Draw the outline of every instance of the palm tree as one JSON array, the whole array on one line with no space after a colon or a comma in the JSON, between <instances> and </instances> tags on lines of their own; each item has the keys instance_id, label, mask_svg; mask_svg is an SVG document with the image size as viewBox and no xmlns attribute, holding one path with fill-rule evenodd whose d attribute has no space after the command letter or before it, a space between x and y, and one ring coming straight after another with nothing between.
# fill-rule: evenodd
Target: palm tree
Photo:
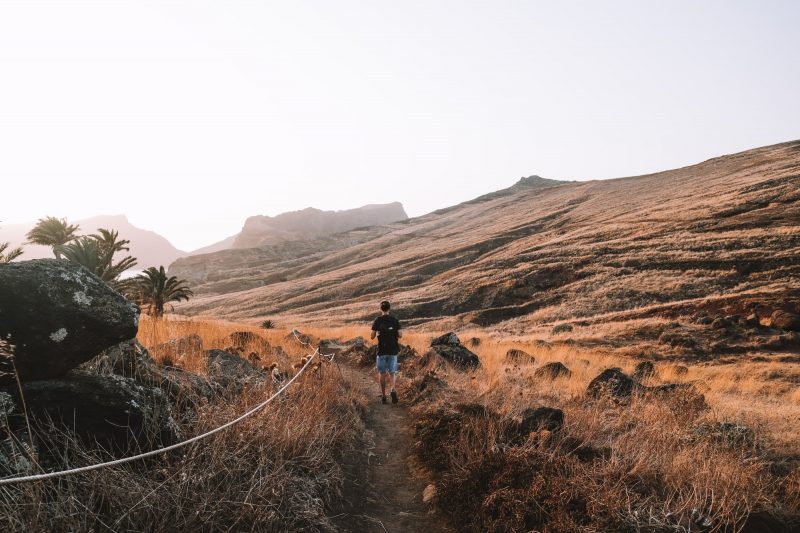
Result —
<instances>
[{"instance_id":1,"label":"palm tree","mask_svg":"<svg viewBox=\"0 0 800 533\"><path fill-rule=\"evenodd\" d=\"M99 277L110 286L118 290L123 290L130 282L126 280L119 280L120 274L137 263L136 258L128 256L115 263L114 256L117 251L127 251L128 240L118 240L118 232L114 230L99 229L99 234L81 237L69 243L55 247L55 251L71 262L81 265Z\"/></svg>"},{"instance_id":2,"label":"palm tree","mask_svg":"<svg viewBox=\"0 0 800 533\"><path fill-rule=\"evenodd\" d=\"M143 306L147 306L149 315L158 318L164 315L166 305L170 302L188 301L194 293L188 288L186 280L180 280L173 276L168 277L163 266L147 268L139 275L134 278L135 283L130 289L131 296Z\"/></svg>"},{"instance_id":3,"label":"palm tree","mask_svg":"<svg viewBox=\"0 0 800 533\"><path fill-rule=\"evenodd\" d=\"M49 246L53 247L54 254L57 259L61 259L61 252L57 247L62 246L76 239L77 237L76 233L79 229L78 225L67 224L66 219L60 219L53 217L48 217L43 219L39 219L36 225L26 235L29 243Z\"/></svg>"},{"instance_id":4,"label":"palm tree","mask_svg":"<svg viewBox=\"0 0 800 533\"><path fill-rule=\"evenodd\" d=\"M13 248L7 252L6 251L11 244L8 242L2 242L0 245L0 264L8 263L12 261L24 253L22 247Z\"/></svg>"}]
</instances>

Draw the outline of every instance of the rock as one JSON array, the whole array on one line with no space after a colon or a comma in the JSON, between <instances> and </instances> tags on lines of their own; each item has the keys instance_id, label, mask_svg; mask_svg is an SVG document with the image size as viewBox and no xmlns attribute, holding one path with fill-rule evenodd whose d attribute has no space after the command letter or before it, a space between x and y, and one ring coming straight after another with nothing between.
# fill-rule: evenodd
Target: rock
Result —
<instances>
[{"instance_id":1,"label":"rock","mask_svg":"<svg viewBox=\"0 0 800 533\"><path fill-rule=\"evenodd\" d=\"M141 385L151 387L157 387L164 391L173 403L183 406L194 406L203 399L211 400L216 393L210 382L201 376L178 368L159 366L152 358L148 352L135 338L111 347L104 351L93 363L95 371L102 374L112 373L121 376L131 378Z\"/></svg>"},{"instance_id":2,"label":"rock","mask_svg":"<svg viewBox=\"0 0 800 533\"><path fill-rule=\"evenodd\" d=\"M713 319L707 315L701 315L703 316L699 316L696 320L696 323L703 325L709 325L713 323Z\"/></svg>"},{"instance_id":3,"label":"rock","mask_svg":"<svg viewBox=\"0 0 800 533\"><path fill-rule=\"evenodd\" d=\"M428 484L423 491L422 500L425 503L432 501L435 497L437 492L435 484Z\"/></svg>"},{"instance_id":4,"label":"rock","mask_svg":"<svg viewBox=\"0 0 800 533\"><path fill-rule=\"evenodd\" d=\"M461 344L458 336L454 332L450 332L438 337L434 338L430 343L431 347L438 346L460 346Z\"/></svg>"},{"instance_id":5,"label":"rock","mask_svg":"<svg viewBox=\"0 0 800 533\"><path fill-rule=\"evenodd\" d=\"M697 390L693 385L686 383L668 383L650 387L643 388L646 394L652 398L661 399L665 399L673 403L684 414L690 411L702 411L708 408L704 395Z\"/></svg>"},{"instance_id":6,"label":"rock","mask_svg":"<svg viewBox=\"0 0 800 533\"><path fill-rule=\"evenodd\" d=\"M697 347L697 342L687 334L678 332L666 331L659 336L659 342L662 344L667 344L673 347L693 348Z\"/></svg>"},{"instance_id":7,"label":"rock","mask_svg":"<svg viewBox=\"0 0 800 533\"><path fill-rule=\"evenodd\" d=\"M152 351L163 357L176 361L180 359L185 355L190 354L200 354L203 350L203 342L199 335L193 334L168 341L168 342L157 345Z\"/></svg>"},{"instance_id":8,"label":"rock","mask_svg":"<svg viewBox=\"0 0 800 533\"><path fill-rule=\"evenodd\" d=\"M172 409L165 393L159 389L138 384L132 379L115 375L103 376L83 370L73 370L58 378L24 382L22 389L27 410L30 416L46 423L50 419L74 432L88 444L96 442L109 450L125 452L134 449L150 449L154 446L167 445L181 439L181 433L173 417ZM7 391L19 402L17 387L10 387Z\"/></svg>"},{"instance_id":9,"label":"rock","mask_svg":"<svg viewBox=\"0 0 800 533\"><path fill-rule=\"evenodd\" d=\"M593 398L599 398L605 394L609 394L614 397L621 398L629 397L637 385L634 380L622 372L621 368L615 367L604 370L590 382L587 388L587 394Z\"/></svg>"},{"instance_id":10,"label":"rock","mask_svg":"<svg viewBox=\"0 0 800 533\"><path fill-rule=\"evenodd\" d=\"M704 423L697 426L692 430L692 435L697 438L704 438L712 440L720 444L735 447L753 447L755 444L755 435L753 431L746 426L729 422L717 422L713 423Z\"/></svg>"},{"instance_id":11,"label":"rock","mask_svg":"<svg viewBox=\"0 0 800 533\"><path fill-rule=\"evenodd\" d=\"M757 314L753 313L752 313L745 318L744 322L747 327L756 328L760 326L760 320Z\"/></svg>"},{"instance_id":12,"label":"rock","mask_svg":"<svg viewBox=\"0 0 800 533\"><path fill-rule=\"evenodd\" d=\"M4 439L0 440L0 475L14 476L23 475L27 475L37 473L38 465L37 467L39 452L37 442L33 438L33 446L27 430L18 430L10 433Z\"/></svg>"},{"instance_id":13,"label":"rock","mask_svg":"<svg viewBox=\"0 0 800 533\"><path fill-rule=\"evenodd\" d=\"M0 337L10 336L11 343L16 346L16 368L21 380L25 381L59 376L93 357L106 348L136 335L138 328L139 309L86 269L68 261L49 259L40 259L0 265Z\"/></svg>"},{"instance_id":14,"label":"rock","mask_svg":"<svg viewBox=\"0 0 800 533\"><path fill-rule=\"evenodd\" d=\"M223 350L213 349L205 352L208 362L208 375L211 382L217 384L226 390L232 390L237 393L241 392L245 385L259 381L265 378L266 374L254 365L245 359L235 354Z\"/></svg>"},{"instance_id":15,"label":"rock","mask_svg":"<svg viewBox=\"0 0 800 533\"><path fill-rule=\"evenodd\" d=\"M569 377L572 373L562 362L550 362L537 369L534 373L534 376L538 378L544 378L555 379L561 377Z\"/></svg>"},{"instance_id":16,"label":"rock","mask_svg":"<svg viewBox=\"0 0 800 533\"><path fill-rule=\"evenodd\" d=\"M471 337L468 342L471 348L472 347L476 347L480 345L481 343L481 339L477 337Z\"/></svg>"},{"instance_id":17,"label":"rock","mask_svg":"<svg viewBox=\"0 0 800 533\"><path fill-rule=\"evenodd\" d=\"M714 329L727 329L733 325L729 319L722 317L718 317L711 322L711 327Z\"/></svg>"},{"instance_id":18,"label":"rock","mask_svg":"<svg viewBox=\"0 0 800 533\"><path fill-rule=\"evenodd\" d=\"M548 350L552 348L552 344L549 342L544 340L538 339L532 341L534 347L541 349Z\"/></svg>"},{"instance_id":19,"label":"rock","mask_svg":"<svg viewBox=\"0 0 800 533\"><path fill-rule=\"evenodd\" d=\"M511 362L518 363L531 364L535 363L535 358L531 355L524 351L519 349L509 349L506 354L506 360Z\"/></svg>"},{"instance_id":20,"label":"rock","mask_svg":"<svg viewBox=\"0 0 800 533\"><path fill-rule=\"evenodd\" d=\"M564 420L564 414L562 410L556 408L544 407L528 408L522 414L522 420L520 424L520 431L524 434L528 434L534 431L545 429L549 431L557 431L563 426Z\"/></svg>"},{"instance_id":21,"label":"rock","mask_svg":"<svg viewBox=\"0 0 800 533\"><path fill-rule=\"evenodd\" d=\"M800 331L800 315L782 310L775 310L770 317L770 322L773 327L789 331Z\"/></svg>"},{"instance_id":22,"label":"rock","mask_svg":"<svg viewBox=\"0 0 800 533\"><path fill-rule=\"evenodd\" d=\"M460 370L475 369L480 365L480 361L477 355L461 345L456 345L438 344L432 346L430 350L422 357L422 364L425 365L432 357L437 356L450 363Z\"/></svg>"},{"instance_id":23,"label":"rock","mask_svg":"<svg viewBox=\"0 0 800 533\"><path fill-rule=\"evenodd\" d=\"M285 340L292 340L301 344L306 345L312 344L312 338L308 335L301 333L299 330L293 329L290 333L286 335Z\"/></svg>"},{"instance_id":24,"label":"rock","mask_svg":"<svg viewBox=\"0 0 800 533\"><path fill-rule=\"evenodd\" d=\"M673 367L673 371L676 375L680 376L685 375L688 373L688 369L686 366L680 365L676 365Z\"/></svg>"},{"instance_id":25,"label":"rock","mask_svg":"<svg viewBox=\"0 0 800 533\"><path fill-rule=\"evenodd\" d=\"M567 332L572 332L574 328L571 324L565 323L564 324L560 324L553 327L551 331L552 334L554 335Z\"/></svg>"},{"instance_id":26,"label":"rock","mask_svg":"<svg viewBox=\"0 0 800 533\"><path fill-rule=\"evenodd\" d=\"M236 348L243 348L247 350L257 349L263 353L267 353L271 350L271 346L269 342L259 334L248 331L238 331L230 334L227 338L231 345Z\"/></svg>"},{"instance_id":27,"label":"rock","mask_svg":"<svg viewBox=\"0 0 800 533\"><path fill-rule=\"evenodd\" d=\"M643 380L647 378L652 377L655 373L655 368L653 363L649 361L642 361L636 365L633 374L633 378L637 380Z\"/></svg>"}]
</instances>

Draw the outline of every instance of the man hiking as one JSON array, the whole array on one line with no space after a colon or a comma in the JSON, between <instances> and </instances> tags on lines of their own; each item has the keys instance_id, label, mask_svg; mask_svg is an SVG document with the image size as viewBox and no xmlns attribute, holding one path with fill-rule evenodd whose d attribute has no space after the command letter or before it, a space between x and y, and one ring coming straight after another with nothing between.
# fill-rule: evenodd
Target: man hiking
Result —
<instances>
[{"instance_id":1,"label":"man hiking","mask_svg":"<svg viewBox=\"0 0 800 533\"><path fill-rule=\"evenodd\" d=\"M382 403L387 404L386 389L386 380L387 372L391 377L391 395L392 403L396 404L398 400L396 389L396 374L398 365L399 339L402 335L400 321L389 314L390 304L387 300L380 303L381 315L373 321L371 339L378 337L378 347L376 364L380 379Z\"/></svg>"}]
</instances>

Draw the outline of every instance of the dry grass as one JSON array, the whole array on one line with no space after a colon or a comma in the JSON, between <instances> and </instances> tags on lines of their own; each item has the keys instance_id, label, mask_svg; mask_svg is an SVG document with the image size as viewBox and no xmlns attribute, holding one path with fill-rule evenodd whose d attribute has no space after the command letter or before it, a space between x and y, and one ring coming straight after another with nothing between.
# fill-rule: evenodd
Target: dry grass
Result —
<instances>
[{"instance_id":1,"label":"dry grass","mask_svg":"<svg viewBox=\"0 0 800 533\"><path fill-rule=\"evenodd\" d=\"M360 392L336 372L303 375L286 393L257 414L230 429L163 457L50 481L0 488L0 520L7 531L274 531L297 530L327 531L336 529L329 518L341 495L343 480L341 457L354 443L361 430L360 411L365 404ZM208 321L163 320L157 323L144 319L140 332L141 341L151 346L185 335L198 334L209 348L226 335L247 328L237 324ZM274 385L266 383L250 388L237 399L202 405L182 429L186 436L200 434L234 418L274 392ZM89 450L79 444L75 438L43 426L41 444L51 443L40 452L50 469L93 464L110 458L103 450ZM279 331L261 332L277 344L280 339L290 353L299 354L302 348L279 338ZM182 360L188 369L202 370L200 353L186 355Z\"/></svg>"},{"instance_id":2,"label":"dry grass","mask_svg":"<svg viewBox=\"0 0 800 533\"><path fill-rule=\"evenodd\" d=\"M452 404L455 390L459 402L484 404L494 415L461 419L456 430L439 433L430 429L442 423L442 406L435 398L416 409L421 421L420 458L439 473L443 505L451 507L451 517L466 531L539 529L553 531L633 530L678 531L692 519L712 531L737 530L755 512L797 517L800 513L799 471L796 459L800 454L800 405L795 384L800 365L752 361L726 365L689 365L687 373L677 373L675 363L658 362L655 376L645 382L650 385L669 382L692 383L705 397L711 409L699 409L678 397L671 399L635 396L628 402L589 399L585 393L588 382L606 368L620 367L630 374L637 361L611 354L592 353L566 346L541 347L532 339L511 339L477 330L461 333L462 341L476 335L482 342L472 349L481 356L482 367L473 374L447 370L444 374L451 393L445 398ZM565 428L556 434L532 435L528 441L515 443L503 427L529 407L554 406L565 412ZM697 429L723 421L745 426L753 430L753 442L721 442ZM554 380L535 378L534 373L542 364L559 361L572 370L572 375ZM535 357L534 364L517 364L505 360L508 349L521 349ZM588 460L576 457L575 448L596 452L598 456ZM518 469L529 469L531 476L517 476ZM432 451L446 446L444 456ZM426 335L414 340L419 343L431 337Z\"/></svg>"}]
</instances>

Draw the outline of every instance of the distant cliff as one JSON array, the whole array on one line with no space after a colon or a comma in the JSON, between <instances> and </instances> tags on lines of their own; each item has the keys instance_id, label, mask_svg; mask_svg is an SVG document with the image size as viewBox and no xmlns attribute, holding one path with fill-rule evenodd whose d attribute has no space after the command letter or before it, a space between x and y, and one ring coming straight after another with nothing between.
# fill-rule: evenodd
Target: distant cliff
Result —
<instances>
[{"instance_id":1,"label":"distant cliff","mask_svg":"<svg viewBox=\"0 0 800 533\"><path fill-rule=\"evenodd\" d=\"M321 237L361 227L380 225L406 220L408 217L401 203L394 202L387 204L372 204L353 209L338 211L324 211L314 208L310 208L281 214L274 217L266 216L254 216L247 219L241 232L233 241L233 248L247 248L305 239Z\"/></svg>"}]
</instances>

